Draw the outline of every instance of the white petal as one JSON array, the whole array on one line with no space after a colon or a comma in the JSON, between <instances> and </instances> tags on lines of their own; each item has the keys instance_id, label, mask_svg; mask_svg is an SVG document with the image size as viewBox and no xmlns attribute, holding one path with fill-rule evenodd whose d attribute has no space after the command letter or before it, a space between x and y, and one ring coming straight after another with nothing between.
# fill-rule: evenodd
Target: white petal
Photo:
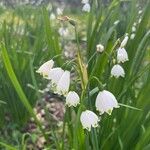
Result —
<instances>
[{"instance_id":1,"label":"white petal","mask_svg":"<svg viewBox=\"0 0 150 150\"><path fill-rule=\"evenodd\" d=\"M89 132L91 129L91 127L97 127L98 125L99 119L97 115L93 112L89 110L85 110L87 111L84 111L81 113L80 120L83 127L83 128L88 130Z\"/></svg>"},{"instance_id":2,"label":"white petal","mask_svg":"<svg viewBox=\"0 0 150 150\"><path fill-rule=\"evenodd\" d=\"M72 106L76 107L77 105L78 104L79 104L80 99L77 93L73 91L71 91L67 94L66 99L66 105L70 106L68 107Z\"/></svg>"},{"instance_id":3,"label":"white petal","mask_svg":"<svg viewBox=\"0 0 150 150\"><path fill-rule=\"evenodd\" d=\"M52 20L56 19L56 17L54 13L51 13L50 18Z\"/></svg>"},{"instance_id":4,"label":"white petal","mask_svg":"<svg viewBox=\"0 0 150 150\"><path fill-rule=\"evenodd\" d=\"M132 32L135 32L136 31L136 27L134 25L132 28Z\"/></svg>"},{"instance_id":5,"label":"white petal","mask_svg":"<svg viewBox=\"0 0 150 150\"><path fill-rule=\"evenodd\" d=\"M125 49L123 48L119 48L117 52L117 59L118 63L122 62L123 64L124 62L129 60L128 57L128 55Z\"/></svg>"},{"instance_id":6,"label":"white petal","mask_svg":"<svg viewBox=\"0 0 150 150\"><path fill-rule=\"evenodd\" d=\"M139 10L138 14L141 14L142 12L142 10Z\"/></svg>"},{"instance_id":7,"label":"white petal","mask_svg":"<svg viewBox=\"0 0 150 150\"><path fill-rule=\"evenodd\" d=\"M70 84L70 72L69 71L65 71L59 81L57 85L57 88L56 89L58 94L66 96L66 95L68 92Z\"/></svg>"},{"instance_id":8,"label":"white petal","mask_svg":"<svg viewBox=\"0 0 150 150\"><path fill-rule=\"evenodd\" d=\"M114 65L111 71L111 75L117 78L121 76L122 77L126 76L125 75L124 69L119 65L117 64L118 65Z\"/></svg>"},{"instance_id":9,"label":"white petal","mask_svg":"<svg viewBox=\"0 0 150 150\"><path fill-rule=\"evenodd\" d=\"M48 75L48 79L52 81L51 82L54 84L57 84L59 80L62 76L64 72L61 68L55 68L51 69Z\"/></svg>"},{"instance_id":10,"label":"white petal","mask_svg":"<svg viewBox=\"0 0 150 150\"><path fill-rule=\"evenodd\" d=\"M63 13L63 9L59 8L56 9L57 15L62 15Z\"/></svg>"},{"instance_id":11,"label":"white petal","mask_svg":"<svg viewBox=\"0 0 150 150\"><path fill-rule=\"evenodd\" d=\"M113 109L114 108L118 108L119 106L117 101L115 97L111 92L104 90L102 91L100 91L97 96L95 104L96 105L96 109L101 113L99 114L103 114L105 112L109 114L111 114L111 112Z\"/></svg>"},{"instance_id":12,"label":"white petal","mask_svg":"<svg viewBox=\"0 0 150 150\"><path fill-rule=\"evenodd\" d=\"M66 28L61 27L61 29L60 27L58 31L60 35L65 37L69 34L69 30Z\"/></svg>"},{"instance_id":13,"label":"white petal","mask_svg":"<svg viewBox=\"0 0 150 150\"><path fill-rule=\"evenodd\" d=\"M51 60L44 63L44 64L40 66L40 67L36 72L41 74L41 76L42 74L44 78L45 76L45 79L48 75L51 69L53 68L54 62L55 61Z\"/></svg>"},{"instance_id":14,"label":"white petal","mask_svg":"<svg viewBox=\"0 0 150 150\"><path fill-rule=\"evenodd\" d=\"M135 33L132 33L130 37L130 39L134 39L135 37Z\"/></svg>"},{"instance_id":15,"label":"white petal","mask_svg":"<svg viewBox=\"0 0 150 150\"><path fill-rule=\"evenodd\" d=\"M122 48L125 47L128 41L128 36L125 36L125 37L121 43L120 47Z\"/></svg>"},{"instance_id":16,"label":"white petal","mask_svg":"<svg viewBox=\"0 0 150 150\"><path fill-rule=\"evenodd\" d=\"M82 11L89 12L90 12L90 5L91 4L87 3L83 6Z\"/></svg>"},{"instance_id":17,"label":"white petal","mask_svg":"<svg viewBox=\"0 0 150 150\"><path fill-rule=\"evenodd\" d=\"M117 25L120 21L121 20L116 20L114 23L114 25Z\"/></svg>"}]
</instances>

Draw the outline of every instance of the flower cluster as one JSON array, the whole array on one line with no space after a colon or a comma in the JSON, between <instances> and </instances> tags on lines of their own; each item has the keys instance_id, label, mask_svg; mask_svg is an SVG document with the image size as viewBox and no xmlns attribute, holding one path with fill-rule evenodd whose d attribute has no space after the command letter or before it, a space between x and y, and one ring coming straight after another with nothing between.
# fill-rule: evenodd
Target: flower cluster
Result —
<instances>
[{"instance_id":1,"label":"flower cluster","mask_svg":"<svg viewBox=\"0 0 150 150\"><path fill-rule=\"evenodd\" d=\"M82 0L82 2L80 3L84 4L82 10L82 11L89 12L90 12L91 7L89 3L89 0Z\"/></svg>"},{"instance_id":2,"label":"flower cluster","mask_svg":"<svg viewBox=\"0 0 150 150\"><path fill-rule=\"evenodd\" d=\"M123 63L129 60L128 57L128 55L126 49L124 48L126 45L128 41L128 37L127 34L121 43L120 46L117 50L117 64L114 65L111 70L111 75L117 78L122 77L126 76L125 75L125 72L123 68L119 63Z\"/></svg>"},{"instance_id":3,"label":"flower cluster","mask_svg":"<svg viewBox=\"0 0 150 150\"><path fill-rule=\"evenodd\" d=\"M36 72L39 73L45 78L49 80L51 84L50 85L51 91L52 89L54 93L65 96L66 98L66 106L67 104L70 108L70 106L75 106L73 107L77 106L78 103L79 105L79 99L80 101L78 94L76 92L72 91L69 92L70 82L70 72L59 67L54 68L53 65L54 67L54 61L52 60L50 60L46 62L42 65L40 67Z\"/></svg>"},{"instance_id":4,"label":"flower cluster","mask_svg":"<svg viewBox=\"0 0 150 150\"><path fill-rule=\"evenodd\" d=\"M117 101L114 95L110 92L106 90L104 90L99 92L96 98L95 105L97 111L99 111L100 115L101 115L106 112L107 114L111 115L113 108L119 108L118 102ZM96 127L98 126L98 122L100 121L99 117L93 112L89 110L88 110L81 112L80 120L83 127L83 128L88 130L89 132L91 129L91 127Z\"/></svg>"},{"instance_id":5,"label":"flower cluster","mask_svg":"<svg viewBox=\"0 0 150 150\"><path fill-rule=\"evenodd\" d=\"M76 107L79 103L80 105L80 98L78 94L74 91L69 91L70 83L70 72L59 67L55 67L54 69L54 62L53 60L49 60L42 65L40 67L37 71L37 73L38 73L51 82L50 87L53 92L66 97L66 105L69 107L74 106L72 107ZM95 104L96 110L98 110L101 116L104 112L105 112L109 114L110 115L113 109L114 108L118 108L119 106L117 101L115 97L111 92L104 90L103 90L98 93ZM86 110L82 112L80 118L81 123L84 129L86 129L89 131L90 131L92 127L97 127L100 120L98 116L93 112L89 110Z\"/></svg>"}]
</instances>

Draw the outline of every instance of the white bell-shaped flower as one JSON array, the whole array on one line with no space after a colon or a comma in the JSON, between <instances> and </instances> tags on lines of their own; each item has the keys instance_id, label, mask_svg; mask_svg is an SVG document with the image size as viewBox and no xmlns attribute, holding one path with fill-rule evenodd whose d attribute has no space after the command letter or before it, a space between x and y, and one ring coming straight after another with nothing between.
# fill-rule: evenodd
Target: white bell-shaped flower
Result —
<instances>
[{"instance_id":1,"label":"white bell-shaped flower","mask_svg":"<svg viewBox=\"0 0 150 150\"><path fill-rule=\"evenodd\" d=\"M138 14L140 14L144 11L140 10L139 9Z\"/></svg>"},{"instance_id":2,"label":"white bell-shaped flower","mask_svg":"<svg viewBox=\"0 0 150 150\"><path fill-rule=\"evenodd\" d=\"M99 114L103 114L105 112L109 114L110 115L111 115L113 108L119 108L118 102L117 101L114 95L110 92L106 90L102 90L104 91L100 91L98 94L96 98L96 103L95 101L96 109L101 113Z\"/></svg>"},{"instance_id":3,"label":"white bell-shaped flower","mask_svg":"<svg viewBox=\"0 0 150 150\"><path fill-rule=\"evenodd\" d=\"M130 37L130 38L132 41L135 37L135 33L132 33Z\"/></svg>"},{"instance_id":4,"label":"white bell-shaped flower","mask_svg":"<svg viewBox=\"0 0 150 150\"><path fill-rule=\"evenodd\" d=\"M135 32L136 31L136 27L134 26L132 26L132 32Z\"/></svg>"},{"instance_id":5,"label":"white bell-shaped flower","mask_svg":"<svg viewBox=\"0 0 150 150\"><path fill-rule=\"evenodd\" d=\"M84 4L84 5L82 9L82 11L89 12L90 12L91 7L89 3L88 3Z\"/></svg>"},{"instance_id":6,"label":"white bell-shaped flower","mask_svg":"<svg viewBox=\"0 0 150 150\"><path fill-rule=\"evenodd\" d=\"M121 43L120 47L122 48L125 47L128 41L129 36L128 38L127 34Z\"/></svg>"},{"instance_id":7,"label":"white bell-shaped flower","mask_svg":"<svg viewBox=\"0 0 150 150\"><path fill-rule=\"evenodd\" d=\"M96 44L97 52L98 52L102 53L104 50L104 46L102 44L98 44L97 46Z\"/></svg>"},{"instance_id":8,"label":"white bell-shaped flower","mask_svg":"<svg viewBox=\"0 0 150 150\"><path fill-rule=\"evenodd\" d=\"M141 23L142 19L143 18L139 18L138 23Z\"/></svg>"},{"instance_id":9,"label":"white bell-shaped flower","mask_svg":"<svg viewBox=\"0 0 150 150\"><path fill-rule=\"evenodd\" d=\"M60 68L54 68L52 69L51 69L48 75L48 78L47 79L51 80L51 87L55 92L57 84L62 76L64 72L65 71Z\"/></svg>"},{"instance_id":10,"label":"white bell-shaped flower","mask_svg":"<svg viewBox=\"0 0 150 150\"><path fill-rule=\"evenodd\" d=\"M66 105L70 106L68 107L72 106L76 107L80 102L80 99L77 93L73 91L71 91L67 94L66 99Z\"/></svg>"},{"instance_id":11,"label":"white bell-shaped flower","mask_svg":"<svg viewBox=\"0 0 150 150\"><path fill-rule=\"evenodd\" d=\"M118 64L116 64L116 66L115 64L111 70L111 75L117 78L121 76L122 77L126 76L125 75L125 72L123 68Z\"/></svg>"},{"instance_id":12,"label":"white bell-shaped flower","mask_svg":"<svg viewBox=\"0 0 150 150\"><path fill-rule=\"evenodd\" d=\"M91 131L91 127L95 127L94 128L98 126L98 122L100 121L97 115L93 112L89 110L85 110L87 111L84 111L81 113L80 120L83 127L83 128L89 130L87 131Z\"/></svg>"},{"instance_id":13,"label":"white bell-shaped flower","mask_svg":"<svg viewBox=\"0 0 150 150\"><path fill-rule=\"evenodd\" d=\"M66 28L61 27L61 29L60 27L58 31L61 36L67 37L69 34L69 30Z\"/></svg>"},{"instance_id":14,"label":"white bell-shaped flower","mask_svg":"<svg viewBox=\"0 0 150 150\"><path fill-rule=\"evenodd\" d=\"M54 13L51 13L50 18L50 20L52 20L56 19L56 17Z\"/></svg>"},{"instance_id":15,"label":"white bell-shaped flower","mask_svg":"<svg viewBox=\"0 0 150 150\"><path fill-rule=\"evenodd\" d=\"M57 85L56 90L56 91L58 94L66 96L66 95L68 92L70 84L70 72L69 71L65 71L61 77Z\"/></svg>"},{"instance_id":16,"label":"white bell-shaped flower","mask_svg":"<svg viewBox=\"0 0 150 150\"><path fill-rule=\"evenodd\" d=\"M114 23L114 25L117 25L120 21L121 20L116 20Z\"/></svg>"},{"instance_id":17,"label":"white bell-shaped flower","mask_svg":"<svg viewBox=\"0 0 150 150\"><path fill-rule=\"evenodd\" d=\"M54 61L52 60L50 60L46 62L42 65L40 67L36 72L41 74L43 77L47 78L50 71L53 67L54 63Z\"/></svg>"},{"instance_id":18,"label":"white bell-shaped flower","mask_svg":"<svg viewBox=\"0 0 150 150\"><path fill-rule=\"evenodd\" d=\"M83 0L80 2L84 4L89 3L89 0Z\"/></svg>"},{"instance_id":19,"label":"white bell-shaped flower","mask_svg":"<svg viewBox=\"0 0 150 150\"><path fill-rule=\"evenodd\" d=\"M61 8L57 8L56 11L57 15L62 15L63 13L63 9Z\"/></svg>"},{"instance_id":20,"label":"white bell-shaped flower","mask_svg":"<svg viewBox=\"0 0 150 150\"><path fill-rule=\"evenodd\" d=\"M119 48L117 52L117 59L118 63L122 62L123 64L124 62L129 60L128 57L127 51L123 48Z\"/></svg>"},{"instance_id":21,"label":"white bell-shaped flower","mask_svg":"<svg viewBox=\"0 0 150 150\"><path fill-rule=\"evenodd\" d=\"M135 22L134 21L133 26L136 26L138 24Z\"/></svg>"}]
</instances>

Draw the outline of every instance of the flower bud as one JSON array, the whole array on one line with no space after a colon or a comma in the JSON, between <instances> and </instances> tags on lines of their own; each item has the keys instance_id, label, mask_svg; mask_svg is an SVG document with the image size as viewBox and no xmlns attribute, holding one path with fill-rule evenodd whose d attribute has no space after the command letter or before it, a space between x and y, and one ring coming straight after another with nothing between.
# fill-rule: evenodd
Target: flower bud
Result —
<instances>
[{"instance_id":1,"label":"flower bud","mask_svg":"<svg viewBox=\"0 0 150 150\"><path fill-rule=\"evenodd\" d=\"M128 37L127 34L121 43L120 47L122 48L125 47L128 41Z\"/></svg>"},{"instance_id":2,"label":"flower bud","mask_svg":"<svg viewBox=\"0 0 150 150\"><path fill-rule=\"evenodd\" d=\"M104 46L101 44L99 44L95 47L97 48L97 52L98 52L102 53L104 50Z\"/></svg>"}]
</instances>

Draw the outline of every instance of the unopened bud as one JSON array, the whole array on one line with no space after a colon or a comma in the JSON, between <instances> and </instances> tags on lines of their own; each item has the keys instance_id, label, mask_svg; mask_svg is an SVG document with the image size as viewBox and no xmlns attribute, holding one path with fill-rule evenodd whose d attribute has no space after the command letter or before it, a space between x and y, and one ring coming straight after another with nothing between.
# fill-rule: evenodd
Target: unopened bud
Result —
<instances>
[{"instance_id":1,"label":"unopened bud","mask_svg":"<svg viewBox=\"0 0 150 150\"><path fill-rule=\"evenodd\" d=\"M98 52L102 53L104 50L104 46L101 44L99 44L95 47L97 48L97 52Z\"/></svg>"}]
</instances>

